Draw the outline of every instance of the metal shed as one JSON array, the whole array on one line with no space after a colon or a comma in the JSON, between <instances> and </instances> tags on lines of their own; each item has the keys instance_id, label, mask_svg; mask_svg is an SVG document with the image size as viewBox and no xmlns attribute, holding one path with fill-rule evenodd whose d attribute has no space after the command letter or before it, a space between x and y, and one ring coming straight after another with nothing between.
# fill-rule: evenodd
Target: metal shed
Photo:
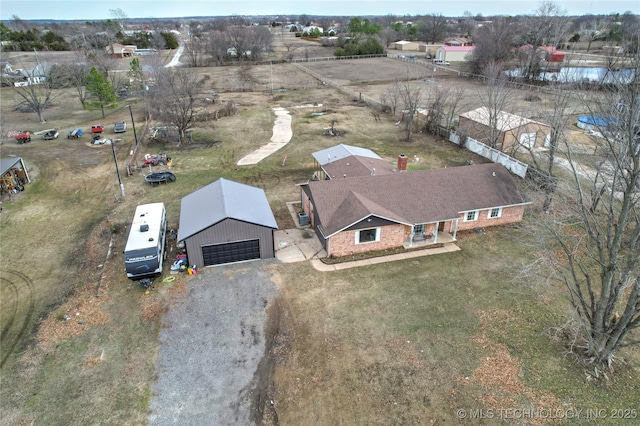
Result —
<instances>
[{"instance_id":1,"label":"metal shed","mask_svg":"<svg viewBox=\"0 0 640 426\"><path fill-rule=\"evenodd\" d=\"M264 191L259 188L222 178L182 198L178 236L178 241L184 241L190 265L201 267L252 260L274 258L275 254L273 233L277 225Z\"/></svg>"},{"instance_id":2,"label":"metal shed","mask_svg":"<svg viewBox=\"0 0 640 426\"><path fill-rule=\"evenodd\" d=\"M9 193L24 189L24 185L31 182L25 163L21 157L15 157L13 158L4 158L0 159L0 194L5 192Z\"/></svg>"}]
</instances>

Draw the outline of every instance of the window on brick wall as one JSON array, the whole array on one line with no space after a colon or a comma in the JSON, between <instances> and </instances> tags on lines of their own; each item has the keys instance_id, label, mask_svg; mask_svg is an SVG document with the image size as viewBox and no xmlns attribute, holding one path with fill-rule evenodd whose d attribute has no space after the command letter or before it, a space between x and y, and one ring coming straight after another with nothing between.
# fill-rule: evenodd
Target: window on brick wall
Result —
<instances>
[{"instance_id":1,"label":"window on brick wall","mask_svg":"<svg viewBox=\"0 0 640 426\"><path fill-rule=\"evenodd\" d=\"M374 228L370 229L359 230L356 234L356 243L358 244L372 242L379 241L380 235L380 228Z\"/></svg>"},{"instance_id":2,"label":"window on brick wall","mask_svg":"<svg viewBox=\"0 0 640 426\"><path fill-rule=\"evenodd\" d=\"M468 211L470 212L466 212L464 216L464 220L465 222L469 221L473 221L477 220L478 216L478 211Z\"/></svg>"},{"instance_id":3,"label":"window on brick wall","mask_svg":"<svg viewBox=\"0 0 640 426\"><path fill-rule=\"evenodd\" d=\"M494 208L489 210L488 217L489 219L502 217L501 216L502 210L502 208Z\"/></svg>"}]
</instances>

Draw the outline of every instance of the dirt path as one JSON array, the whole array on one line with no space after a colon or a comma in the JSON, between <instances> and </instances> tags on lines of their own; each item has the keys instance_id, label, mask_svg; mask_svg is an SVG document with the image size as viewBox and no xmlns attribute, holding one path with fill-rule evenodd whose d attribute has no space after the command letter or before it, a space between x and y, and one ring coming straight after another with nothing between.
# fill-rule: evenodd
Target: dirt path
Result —
<instances>
[{"instance_id":1,"label":"dirt path","mask_svg":"<svg viewBox=\"0 0 640 426\"><path fill-rule=\"evenodd\" d=\"M163 318L163 326L160 336L160 346L156 362L157 382L153 385L148 420L150 425L252 425L256 420L254 402L263 386L258 368L265 355L266 343L264 331L267 317L266 308L270 301L277 296L277 290L259 261L237 265L233 265L204 269L187 284L189 291L183 300L176 301Z\"/></svg>"}]
</instances>

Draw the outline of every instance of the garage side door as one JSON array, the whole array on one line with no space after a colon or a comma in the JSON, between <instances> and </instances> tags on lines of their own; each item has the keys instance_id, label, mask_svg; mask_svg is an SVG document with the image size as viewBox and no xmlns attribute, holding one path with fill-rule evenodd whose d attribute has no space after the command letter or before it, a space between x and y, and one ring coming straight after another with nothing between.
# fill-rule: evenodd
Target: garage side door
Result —
<instances>
[{"instance_id":1,"label":"garage side door","mask_svg":"<svg viewBox=\"0 0 640 426\"><path fill-rule=\"evenodd\" d=\"M251 240L235 242L223 244L211 245L202 247L202 251L204 264L206 266L243 261L256 259L260 259L260 250L259 239Z\"/></svg>"}]
</instances>

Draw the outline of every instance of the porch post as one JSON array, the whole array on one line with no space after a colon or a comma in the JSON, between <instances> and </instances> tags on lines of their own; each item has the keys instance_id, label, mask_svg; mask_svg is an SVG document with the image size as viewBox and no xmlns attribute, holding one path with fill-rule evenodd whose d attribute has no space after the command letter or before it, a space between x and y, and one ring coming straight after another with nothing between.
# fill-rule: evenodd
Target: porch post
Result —
<instances>
[{"instance_id":1,"label":"porch post","mask_svg":"<svg viewBox=\"0 0 640 426\"><path fill-rule=\"evenodd\" d=\"M456 240L456 236L457 232L459 218L456 218L455 223L453 235L454 242Z\"/></svg>"},{"instance_id":2,"label":"porch post","mask_svg":"<svg viewBox=\"0 0 640 426\"><path fill-rule=\"evenodd\" d=\"M436 222L434 236L434 240L433 242L434 244L437 243L438 239L438 236L439 222Z\"/></svg>"},{"instance_id":3,"label":"porch post","mask_svg":"<svg viewBox=\"0 0 640 426\"><path fill-rule=\"evenodd\" d=\"M410 228L410 232L409 247L411 247L413 246L414 228L415 225L411 225Z\"/></svg>"}]
</instances>

